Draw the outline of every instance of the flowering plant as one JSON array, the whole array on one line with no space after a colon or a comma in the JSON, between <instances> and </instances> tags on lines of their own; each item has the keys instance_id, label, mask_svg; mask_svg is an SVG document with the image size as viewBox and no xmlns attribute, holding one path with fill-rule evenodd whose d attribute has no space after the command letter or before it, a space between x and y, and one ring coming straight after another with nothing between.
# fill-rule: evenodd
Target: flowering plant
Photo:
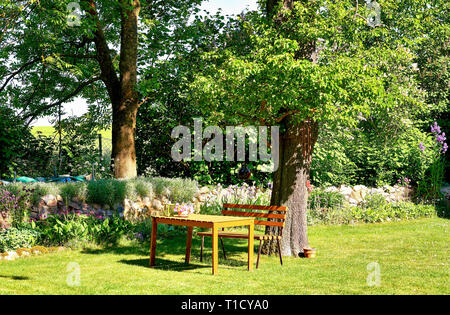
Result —
<instances>
[{"instance_id":1,"label":"flowering plant","mask_svg":"<svg viewBox=\"0 0 450 315\"><path fill-rule=\"evenodd\" d=\"M174 214L180 216L189 216L189 215L194 213L194 206L192 205L187 204L183 203L181 204L177 203L174 208Z\"/></svg>"},{"instance_id":2,"label":"flowering plant","mask_svg":"<svg viewBox=\"0 0 450 315\"><path fill-rule=\"evenodd\" d=\"M446 142L446 137L445 133L441 131L441 128L436 121L431 127L431 131L434 137L434 145L430 148L433 153L433 162L427 172L422 175L422 180L418 184L418 193L426 200L436 200L441 196L440 191L444 175L445 165L444 155L448 149L448 145ZM423 152L427 149L422 142L419 145L420 150Z\"/></svg>"}]
</instances>

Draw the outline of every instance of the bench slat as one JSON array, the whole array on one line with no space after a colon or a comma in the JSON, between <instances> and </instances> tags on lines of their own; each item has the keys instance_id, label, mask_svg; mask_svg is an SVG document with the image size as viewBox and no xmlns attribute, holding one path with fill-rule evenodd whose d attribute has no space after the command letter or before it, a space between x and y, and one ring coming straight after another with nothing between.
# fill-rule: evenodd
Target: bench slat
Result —
<instances>
[{"instance_id":1,"label":"bench slat","mask_svg":"<svg viewBox=\"0 0 450 315\"><path fill-rule=\"evenodd\" d=\"M256 217L263 218L278 219L282 219L284 220L286 215L284 214L263 213L241 211L237 211L223 210L222 213L223 215L240 216Z\"/></svg>"},{"instance_id":2,"label":"bench slat","mask_svg":"<svg viewBox=\"0 0 450 315\"><path fill-rule=\"evenodd\" d=\"M284 227L284 222L265 221L259 221L255 220L254 224L256 225L260 225L273 226Z\"/></svg>"},{"instance_id":3,"label":"bench slat","mask_svg":"<svg viewBox=\"0 0 450 315\"><path fill-rule=\"evenodd\" d=\"M224 203L223 206L223 208L230 209L242 209L255 210L259 210L274 211L285 212L287 211L287 207L281 206L269 206L251 205L231 204Z\"/></svg>"},{"instance_id":4,"label":"bench slat","mask_svg":"<svg viewBox=\"0 0 450 315\"><path fill-rule=\"evenodd\" d=\"M248 239L248 233L228 232L219 232L217 237L226 238L247 239ZM266 240L277 239L281 239L281 236L275 235L268 235L256 234L255 233L254 238L258 240ZM203 236L210 237L212 236L212 232L200 232L196 234L199 236Z\"/></svg>"}]
</instances>

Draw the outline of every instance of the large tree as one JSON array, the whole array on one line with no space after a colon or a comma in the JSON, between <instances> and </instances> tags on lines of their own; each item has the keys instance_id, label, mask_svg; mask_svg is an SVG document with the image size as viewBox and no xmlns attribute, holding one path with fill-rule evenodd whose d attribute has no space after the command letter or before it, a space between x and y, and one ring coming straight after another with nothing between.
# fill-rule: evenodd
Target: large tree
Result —
<instances>
[{"instance_id":1,"label":"large tree","mask_svg":"<svg viewBox=\"0 0 450 315\"><path fill-rule=\"evenodd\" d=\"M0 0L2 36L0 40L0 57L1 65L0 98L2 105L14 109L22 121L27 124L40 117L55 114L61 105L71 101L78 96L85 98L89 103L97 107L97 112L111 117L112 125L112 157L114 161L114 170L116 178L126 178L135 177L137 173L136 166L135 138L136 116L140 105L158 89L158 74L149 75L154 65L163 57L170 54L170 46L187 44L177 37L177 30L184 27L193 12L198 12L197 8L201 0L168 1L158 0L82 0L78 2L67 0L39 0L18 1ZM145 70L145 79L137 80Z\"/></svg>"},{"instance_id":2,"label":"large tree","mask_svg":"<svg viewBox=\"0 0 450 315\"><path fill-rule=\"evenodd\" d=\"M404 120L423 109L422 94L414 79L414 55L411 50L425 37L421 17L425 15L427 24L437 23L443 15L434 14L440 11L438 4L423 6L422 1L380 1L381 8L374 4L367 6L355 1L295 0L270 0L261 2L266 16L253 12L241 17L242 32L248 35L250 44L246 47L228 47L206 55L212 65L201 73L193 87L196 102L209 111L214 111L229 121L247 124L279 125L281 129L279 167L274 174L272 204L288 206L288 212L282 240L282 251L284 255L298 255L308 245L306 217L308 193L307 187L313 151L320 127L325 125L329 128L339 125L354 128L369 115L378 112L399 112ZM266 251L271 252L273 244L267 243Z\"/></svg>"}]
</instances>

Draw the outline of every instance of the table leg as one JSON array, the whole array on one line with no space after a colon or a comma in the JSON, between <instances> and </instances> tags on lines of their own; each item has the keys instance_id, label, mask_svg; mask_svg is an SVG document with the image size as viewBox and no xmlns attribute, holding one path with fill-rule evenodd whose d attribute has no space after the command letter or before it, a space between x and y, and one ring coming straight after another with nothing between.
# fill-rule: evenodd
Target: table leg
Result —
<instances>
[{"instance_id":1,"label":"table leg","mask_svg":"<svg viewBox=\"0 0 450 315\"><path fill-rule=\"evenodd\" d=\"M158 225L156 218L152 218L152 223L151 240L150 259L150 265L151 267L155 265L156 250L157 232L157 223Z\"/></svg>"},{"instance_id":2,"label":"table leg","mask_svg":"<svg viewBox=\"0 0 450 315\"><path fill-rule=\"evenodd\" d=\"M213 227L212 230L213 233L212 238L212 274L215 275L218 273L218 229L217 227Z\"/></svg>"},{"instance_id":3,"label":"table leg","mask_svg":"<svg viewBox=\"0 0 450 315\"><path fill-rule=\"evenodd\" d=\"M193 227L189 226L188 228L187 235L186 250L185 263L187 263L187 265L190 261L191 251L192 237Z\"/></svg>"},{"instance_id":4,"label":"table leg","mask_svg":"<svg viewBox=\"0 0 450 315\"><path fill-rule=\"evenodd\" d=\"M249 271L253 271L253 264L254 246L254 225L253 223L249 225L248 238L248 269Z\"/></svg>"}]
</instances>

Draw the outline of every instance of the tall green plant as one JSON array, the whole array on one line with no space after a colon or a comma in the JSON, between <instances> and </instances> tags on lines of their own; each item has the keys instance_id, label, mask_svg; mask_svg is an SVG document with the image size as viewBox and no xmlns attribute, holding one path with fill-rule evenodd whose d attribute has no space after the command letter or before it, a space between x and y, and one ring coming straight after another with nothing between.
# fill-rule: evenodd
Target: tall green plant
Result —
<instances>
[{"instance_id":1,"label":"tall green plant","mask_svg":"<svg viewBox=\"0 0 450 315\"><path fill-rule=\"evenodd\" d=\"M440 126L435 122L431 127L431 131L434 136L435 143L430 148L426 148L421 142L419 146L422 151L429 150L433 153L433 162L428 169L424 172L423 179L419 182L418 189L418 194L422 199L433 201L441 197L441 189L444 176L445 167L446 163L444 154L447 152L448 148L446 141L446 135L441 130Z\"/></svg>"}]
</instances>

